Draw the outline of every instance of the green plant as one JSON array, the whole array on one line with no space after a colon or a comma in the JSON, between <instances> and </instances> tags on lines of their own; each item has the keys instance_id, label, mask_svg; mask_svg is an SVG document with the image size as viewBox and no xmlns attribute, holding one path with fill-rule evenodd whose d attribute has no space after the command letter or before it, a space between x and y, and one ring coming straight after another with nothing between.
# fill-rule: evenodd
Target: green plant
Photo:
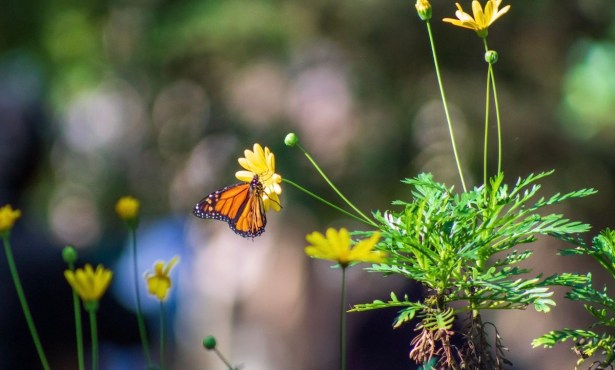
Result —
<instances>
[{"instance_id":1,"label":"green plant","mask_svg":"<svg viewBox=\"0 0 615 370\"><path fill-rule=\"evenodd\" d=\"M596 192L592 189L585 189L544 198L537 195L541 187L536 182L553 172L546 172L520 179L511 187L503 183L503 174L494 177L488 184L463 193L454 193L453 189L434 181L431 175L425 174L403 181L412 187L410 201L395 201L394 205L402 207L400 211L375 212L383 240L376 247L389 255L385 263L375 264L368 270L389 275L400 275L418 282L426 288L426 297L422 299L398 298L394 293L388 301L377 300L371 303L356 305L352 311L362 311L392 307L401 308L393 326L398 327L416 317L419 321L415 328L417 333L410 356L418 363L423 363L435 356L439 357L439 366L452 369L500 369L507 363L501 339L494 324L482 322L481 312L485 310L506 309L523 309L532 304L537 311L548 312L555 303L551 298L550 285L561 284L561 276L527 278L522 276L531 271L517 265L532 256L532 251L516 249L521 245L534 242L540 234L568 241L571 236L590 230L588 224L566 219L560 214L538 213L544 208L572 198L585 197ZM463 344L458 348L451 344L454 328L455 316L465 315L464 327L459 331ZM585 276L565 274L567 281L584 282ZM488 327L492 327L496 333L493 345L488 339Z\"/></svg>"},{"instance_id":2,"label":"green plant","mask_svg":"<svg viewBox=\"0 0 615 370\"><path fill-rule=\"evenodd\" d=\"M578 356L577 367L583 363L586 359L599 354L604 357L600 360L595 360L589 368L596 369L614 368L615 360L615 335L609 332L615 325L615 299L608 295L606 287L601 290L594 288L591 281L589 274L586 281L563 280L561 284L572 288L565 297L573 301L585 302L584 306L586 310L596 321L590 325L589 330L579 329L566 329L552 331L536 339L531 343L535 347L542 346L550 348L556 344L571 340L575 342L572 349ZM570 240L578 247L561 251L561 255L587 255L593 257L615 280L615 231L611 229L606 229L593 239L593 243L588 245L579 239Z\"/></svg>"}]
</instances>

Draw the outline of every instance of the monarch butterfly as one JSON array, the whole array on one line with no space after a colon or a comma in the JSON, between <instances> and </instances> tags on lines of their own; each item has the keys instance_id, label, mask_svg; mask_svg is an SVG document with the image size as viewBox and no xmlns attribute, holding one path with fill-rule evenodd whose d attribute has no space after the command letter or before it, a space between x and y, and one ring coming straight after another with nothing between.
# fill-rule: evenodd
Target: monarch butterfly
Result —
<instances>
[{"instance_id":1,"label":"monarch butterfly","mask_svg":"<svg viewBox=\"0 0 615 370\"><path fill-rule=\"evenodd\" d=\"M197 203L193 210L195 216L206 219L215 219L228 222L230 228L237 234L246 238L253 238L260 235L264 232L266 223L266 218L262 196L264 192L264 188L256 174L250 183L238 183L225 187L210 194Z\"/></svg>"}]
</instances>

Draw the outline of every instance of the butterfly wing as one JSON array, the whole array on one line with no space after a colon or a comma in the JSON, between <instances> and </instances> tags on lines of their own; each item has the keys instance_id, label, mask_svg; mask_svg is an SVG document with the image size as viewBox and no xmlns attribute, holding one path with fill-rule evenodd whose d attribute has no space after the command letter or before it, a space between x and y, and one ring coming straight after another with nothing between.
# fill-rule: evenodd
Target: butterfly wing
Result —
<instances>
[{"instance_id":1,"label":"butterfly wing","mask_svg":"<svg viewBox=\"0 0 615 370\"><path fill-rule=\"evenodd\" d=\"M199 201L194 208L193 213L198 217L206 219L215 219L228 222L229 226L234 232L243 237L252 238L261 235L264 231L266 223L266 219L262 197L263 187L256 176L252 182L235 184L216 191Z\"/></svg>"},{"instance_id":2,"label":"butterfly wing","mask_svg":"<svg viewBox=\"0 0 615 370\"><path fill-rule=\"evenodd\" d=\"M237 217L233 220L233 224L229 223L234 231L240 235L246 237L253 237L258 236L264 232L266 221L266 216L262 196L262 188L250 188L251 194L248 198L248 202Z\"/></svg>"}]
</instances>

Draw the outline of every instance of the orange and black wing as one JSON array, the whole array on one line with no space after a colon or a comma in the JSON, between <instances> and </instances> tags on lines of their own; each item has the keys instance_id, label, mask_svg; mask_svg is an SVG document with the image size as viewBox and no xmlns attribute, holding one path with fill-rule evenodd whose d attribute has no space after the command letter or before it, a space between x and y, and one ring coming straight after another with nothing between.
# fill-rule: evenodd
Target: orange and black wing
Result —
<instances>
[{"instance_id":1,"label":"orange and black wing","mask_svg":"<svg viewBox=\"0 0 615 370\"><path fill-rule=\"evenodd\" d=\"M234 232L243 237L252 238L260 235L264 232L266 223L266 217L262 198L263 190L262 184L258 180L256 175L252 182L235 184L216 191L199 201L194 208L193 213L198 217L206 219L215 219L228 222L229 226Z\"/></svg>"}]
</instances>

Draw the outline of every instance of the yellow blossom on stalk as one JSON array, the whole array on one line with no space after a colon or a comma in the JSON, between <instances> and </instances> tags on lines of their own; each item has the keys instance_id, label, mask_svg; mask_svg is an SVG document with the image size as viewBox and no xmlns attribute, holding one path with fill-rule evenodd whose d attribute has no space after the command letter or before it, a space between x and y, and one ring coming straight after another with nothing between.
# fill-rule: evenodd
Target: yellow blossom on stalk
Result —
<instances>
[{"instance_id":1,"label":"yellow blossom on stalk","mask_svg":"<svg viewBox=\"0 0 615 370\"><path fill-rule=\"evenodd\" d=\"M488 0L485 6L484 11L478 0L473 0L472 3L473 17L464 12L460 4L456 3L457 8L456 15L458 19L446 18L442 21L461 27L474 30L480 38L484 38L487 36L489 26L493 23L510 9L510 4L499 10L502 0Z\"/></svg>"},{"instance_id":2,"label":"yellow blossom on stalk","mask_svg":"<svg viewBox=\"0 0 615 370\"><path fill-rule=\"evenodd\" d=\"M251 182L254 176L258 176L259 181L263 186L264 192L263 199L265 210L272 208L276 211L280 211L281 207L279 196L283 191L280 185L282 178L279 174L275 173L275 157L268 147L263 148L260 144L256 143L253 147L253 151L246 149L244 152L245 157L239 158L238 162L245 170L236 171L236 178L245 182Z\"/></svg>"},{"instance_id":3,"label":"yellow blossom on stalk","mask_svg":"<svg viewBox=\"0 0 615 370\"><path fill-rule=\"evenodd\" d=\"M130 224L132 224L136 222L138 218L138 214L140 205L139 201L135 198L131 196L122 196L117 202L115 206L115 210L119 217Z\"/></svg>"},{"instance_id":4,"label":"yellow blossom on stalk","mask_svg":"<svg viewBox=\"0 0 615 370\"><path fill-rule=\"evenodd\" d=\"M145 273L145 277L149 293L161 301L166 300L168 292L172 285L172 282L169 276L171 270L179 260L179 256L175 256L166 264L162 261L156 261L153 269L153 273L149 272Z\"/></svg>"},{"instance_id":5,"label":"yellow blossom on stalk","mask_svg":"<svg viewBox=\"0 0 615 370\"><path fill-rule=\"evenodd\" d=\"M431 19L432 13L432 9L431 5L428 0L417 0L415 6L416 9L419 16L422 20L427 21Z\"/></svg>"},{"instance_id":6,"label":"yellow blossom on stalk","mask_svg":"<svg viewBox=\"0 0 615 370\"><path fill-rule=\"evenodd\" d=\"M71 286L77 293L80 298L86 303L99 301L106 291L109 285L113 275L112 271L104 268L101 264L97 266L95 271L90 264L86 264L84 268L76 269L75 271L67 270L64 273L66 279Z\"/></svg>"},{"instance_id":7,"label":"yellow blossom on stalk","mask_svg":"<svg viewBox=\"0 0 615 370\"><path fill-rule=\"evenodd\" d=\"M309 256L315 258L329 260L339 263L343 268L352 263L366 262L379 263L384 261L385 253L381 251L375 251L373 250L380 237L380 232L374 232L372 236L357 243L352 248L350 235L347 229L343 228L338 231L333 228L329 228L326 232L326 236L318 232L314 232L306 236L306 240L312 245L305 247L305 253Z\"/></svg>"},{"instance_id":8,"label":"yellow blossom on stalk","mask_svg":"<svg viewBox=\"0 0 615 370\"><path fill-rule=\"evenodd\" d=\"M14 210L11 205L6 205L0 208L0 234L11 230L16 221L21 217L21 210Z\"/></svg>"}]
</instances>

